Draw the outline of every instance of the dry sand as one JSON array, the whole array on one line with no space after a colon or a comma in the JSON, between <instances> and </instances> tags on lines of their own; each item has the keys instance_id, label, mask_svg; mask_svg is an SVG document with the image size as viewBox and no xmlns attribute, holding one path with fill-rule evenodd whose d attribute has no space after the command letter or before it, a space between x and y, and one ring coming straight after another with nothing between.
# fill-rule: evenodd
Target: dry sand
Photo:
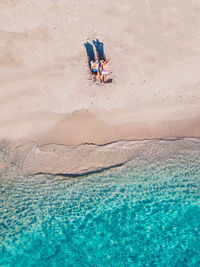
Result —
<instances>
[{"instance_id":1,"label":"dry sand","mask_svg":"<svg viewBox=\"0 0 200 267\"><path fill-rule=\"evenodd\" d=\"M71 145L77 145L83 143L95 143L100 144L120 140L145 139L188 136L193 137L200 137L200 6L199 0L168 0L164 1L154 0L103 0L99 2L91 0L39 0L17 0L13 1L1 0L0 7L0 139L4 138L17 143L31 140L40 145L51 143ZM84 42L91 42L97 38L104 43L105 56L111 60L111 75L113 82L104 86L91 83L85 47Z\"/></svg>"}]
</instances>

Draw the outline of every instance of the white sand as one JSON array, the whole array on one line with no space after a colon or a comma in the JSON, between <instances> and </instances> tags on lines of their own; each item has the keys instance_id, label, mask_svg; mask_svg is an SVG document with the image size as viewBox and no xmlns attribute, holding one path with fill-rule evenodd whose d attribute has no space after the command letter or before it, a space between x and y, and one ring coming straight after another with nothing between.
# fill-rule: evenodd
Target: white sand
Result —
<instances>
[{"instance_id":1,"label":"white sand","mask_svg":"<svg viewBox=\"0 0 200 267\"><path fill-rule=\"evenodd\" d=\"M52 143L77 144L89 142L102 143L125 139L164 138L170 136L200 136L200 0L168 0L164 1L154 0L112 0L108 1L78 0L32 0L17 0L13 1L1 0L0 6L0 139L5 138L17 142L22 139L35 141L39 144ZM112 60L111 69L114 83L103 86L91 85L86 53L84 43L97 38L104 43L106 56Z\"/></svg>"}]
</instances>

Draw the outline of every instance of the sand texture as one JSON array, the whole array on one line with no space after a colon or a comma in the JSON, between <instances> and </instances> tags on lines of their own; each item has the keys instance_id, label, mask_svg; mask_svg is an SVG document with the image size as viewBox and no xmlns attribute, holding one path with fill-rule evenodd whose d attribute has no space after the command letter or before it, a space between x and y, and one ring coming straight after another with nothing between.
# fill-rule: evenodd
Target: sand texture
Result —
<instances>
[{"instance_id":1,"label":"sand texture","mask_svg":"<svg viewBox=\"0 0 200 267\"><path fill-rule=\"evenodd\" d=\"M42 0L38 1L22 0L11 1L0 0L0 140L5 139L11 141L13 148L26 143L30 148L34 143L40 150L39 154L35 149L29 155L31 161L34 157L33 172L40 172L41 157L48 154L47 162L56 160L57 165L44 171L55 173L83 173L83 169L92 170L119 164L127 159L111 162L114 154L107 154L106 163L101 161L103 153L98 154L95 166L87 165L96 152L95 145L105 144L122 140L138 140L175 137L200 137L200 0L168 0L164 1L154 0L120 0L116 1L68 0ZM109 70L112 83L104 84L92 84L88 64L88 58L86 50L88 47L94 50L94 56L98 57L98 51L103 51L107 59L111 59L111 65ZM70 155L71 147L75 146L77 155L82 151L82 145L86 145L87 157L81 157L81 152L78 158L84 168L66 169L60 160L61 156L44 152L47 147L51 150L56 145L64 145ZM27 173L33 173L30 168L23 167ZM93 45L103 43L103 47L97 45L97 51ZM17 157L21 160L20 155L26 155L20 152ZM64 156L66 163L69 156ZM56 147L56 151L63 152Z\"/></svg>"}]
</instances>

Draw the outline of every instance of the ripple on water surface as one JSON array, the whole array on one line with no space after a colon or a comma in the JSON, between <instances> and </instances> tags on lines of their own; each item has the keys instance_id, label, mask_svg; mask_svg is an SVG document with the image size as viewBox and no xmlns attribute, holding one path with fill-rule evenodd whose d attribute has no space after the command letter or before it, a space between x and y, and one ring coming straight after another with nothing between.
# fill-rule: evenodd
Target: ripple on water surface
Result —
<instances>
[{"instance_id":1,"label":"ripple on water surface","mask_svg":"<svg viewBox=\"0 0 200 267\"><path fill-rule=\"evenodd\" d=\"M154 141L148 147L148 151L122 168L110 170L102 173L79 178L68 179L59 177L39 176L23 177L19 175L13 177L4 175L1 179L0 234L1 241L0 250L0 266L151 266L199 266L200 260L200 140L166 141ZM176 142L183 142L181 146Z\"/></svg>"}]
</instances>

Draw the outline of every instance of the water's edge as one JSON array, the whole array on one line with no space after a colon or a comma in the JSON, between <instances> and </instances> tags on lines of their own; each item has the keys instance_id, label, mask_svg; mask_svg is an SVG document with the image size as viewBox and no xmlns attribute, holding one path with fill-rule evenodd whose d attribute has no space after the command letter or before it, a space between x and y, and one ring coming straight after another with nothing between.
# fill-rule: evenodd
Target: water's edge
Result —
<instances>
[{"instance_id":1,"label":"water's edge","mask_svg":"<svg viewBox=\"0 0 200 267\"><path fill-rule=\"evenodd\" d=\"M0 140L0 174L14 164L23 175L38 175L43 174L59 176L75 177L79 177L108 170L112 168L120 167L126 164L136 158L146 154L147 157L158 152L158 145L161 146L162 150L171 146L175 145L177 151L199 146L200 148L200 138L175 138L171 137L166 139L158 139L138 141L126 141L122 140L101 145L85 143L78 146L70 146L59 144L48 144L40 147L32 142L28 142L16 147L12 145L6 140Z\"/></svg>"}]
</instances>

